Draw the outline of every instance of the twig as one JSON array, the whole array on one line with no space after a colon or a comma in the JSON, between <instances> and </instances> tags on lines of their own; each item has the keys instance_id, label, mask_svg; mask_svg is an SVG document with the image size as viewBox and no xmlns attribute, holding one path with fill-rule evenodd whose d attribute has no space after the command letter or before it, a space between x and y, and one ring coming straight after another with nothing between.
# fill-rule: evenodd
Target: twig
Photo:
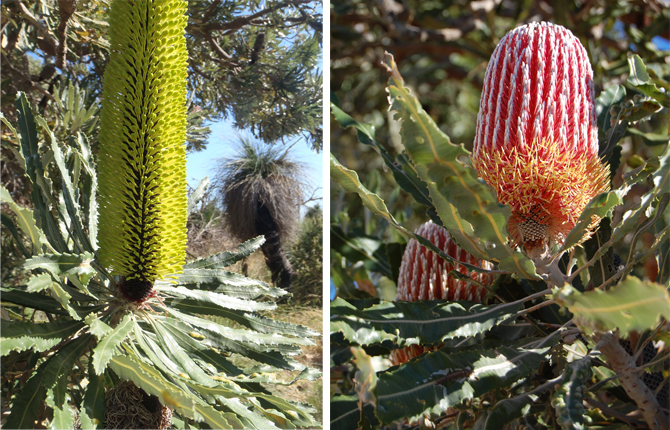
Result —
<instances>
[{"instance_id":1,"label":"twig","mask_svg":"<svg viewBox=\"0 0 670 430\"><path fill-rule=\"evenodd\" d=\"M56 59L56 67L62 70L65 68L66 64L67 38L66 29L67 31L67 26L71 17L76 11L78 0L58 0L59 11L60 15L60 23L57 31L59 43L58 43Z\"/></svg>"},{"instance_id":2,"label":"twig","mask_svg":"<svg viewBox=\"0 0 670 430\"><path fill-rule=\"evenodd\" d=\"M293 1L285 1L251 15L236 18L227 23L213 23L202 25L202 32L219 31L236 31L247 25L251 24L255 20L271 13L276 10L284 8L291 5L297 7L310 2L313 0L297 0Z\"/></svg>"},{"instance_id":3,"label":"twig","mask_svg":"<svg viewBox=\"0 0 670 430\"><path fill-rule=\"evenodd\" d=\"M18 5L20 13L23 17L27 19L30 24L37 28L38 32L43 36L45 41L54 52L57 50L58 42L48 29L46 29L42 23L37 20L27 8L23 2L19 0L16 4Z\"/></svg>"}]
</instances>

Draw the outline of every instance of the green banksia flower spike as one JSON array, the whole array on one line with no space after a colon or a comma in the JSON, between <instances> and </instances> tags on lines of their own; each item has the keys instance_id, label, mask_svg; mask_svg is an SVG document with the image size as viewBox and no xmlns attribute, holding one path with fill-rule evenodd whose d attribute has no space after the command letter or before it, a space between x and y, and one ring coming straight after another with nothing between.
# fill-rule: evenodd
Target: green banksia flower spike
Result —
<instances>
[{"instance_id":1,"label":"green banksia flower spike","mask_svg":"<svg viewBox=\"0 0 670 430\"><path fill-rule=\"evenodd\" d=\"M183 0L122 0L111 3L110 30L111 56L103 79L103 104L101 119L99 162L100 230L98 255L101 263L115 274L122 276L121 291L131 301L142 302L149 296L155 279L181 272L185 256L187 209L185 156L187 52L184 34L187 5Z\"/></svg>"}]
</instances>

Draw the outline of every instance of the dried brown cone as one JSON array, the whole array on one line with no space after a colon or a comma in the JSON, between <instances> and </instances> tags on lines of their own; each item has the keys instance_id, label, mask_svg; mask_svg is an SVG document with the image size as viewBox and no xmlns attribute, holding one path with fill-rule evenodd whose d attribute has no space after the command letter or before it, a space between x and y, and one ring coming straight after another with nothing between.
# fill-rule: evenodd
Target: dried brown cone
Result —
<instances>
[{"instance_id":1,"label":"dried brown cone","mask_svg":"<svg viewBox=\"0 0 670 430\"><path fill-rule=\"evenodd\" d=\"M450 276L449 272L455 270L471 278L483 286L490 286L493 281L493 275L471 271L466 267L459 265L455 266L420 244L414 239L410 239L402 259L397 289L396 301L437 300L453 301L464 300L482 303L486 295L486 288L461 280L454 276ZM446 229L430 221L420 226L416 233L426 238L446 254L460 261L474 265L489 270L493 268L492 263L477 258L463 250L452 240ZM414 345L404 348L393 350L389 358L395 366L401 364L425 352L439 348Z\"/></svg>"},{"instance_id":2,"label":"dried brown cone","mask_svg":"<svg viewBox=\"0 0 670 430\"><path fill-rule=\"evenodd\" d=\"M166 429L171 426L172 410L166 406L162 405L156 395L149 395L143 390L130 381L125 381L106 392L106 405L105 420L107 429Z\"/></svg>"}]
</instances>

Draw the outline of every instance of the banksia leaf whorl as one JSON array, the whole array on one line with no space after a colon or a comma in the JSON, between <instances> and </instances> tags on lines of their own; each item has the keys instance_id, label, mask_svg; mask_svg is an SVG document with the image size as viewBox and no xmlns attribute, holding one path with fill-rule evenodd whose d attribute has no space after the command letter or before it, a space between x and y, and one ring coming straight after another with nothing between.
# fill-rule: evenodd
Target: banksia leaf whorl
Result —
<instances>
[{"instance_id":1,"label":"banksia leaf whorl","mask_svg":"<svg viewBox=\"0 0 670 430\"><path fill-rule=\"evenodd\" d=\"M396 301L437 300L453 301L460 300L467 300L482 303L486 294L486 289L459 279L448 273L452 270L456 270L485 286L490 286L493 281L493 275L470 271L465 267L460 265L456 267L422 245L414 239L410 239L402 258L397 289ZM449 235L446 229L429 221L420 226L415 232L430 241L446 254L460 261L488 269L493 268L491 263L477 258L458 247ZM391 362L395 365L402 364L425 352L437 349L437 347L426 347L417 345L410 346L392 351L390 357Z\"/></svg>"},{"instance_id":2,"label":"banksia leaf whorl","mask_svg":"<svg viewBox=\"0 0 670 430\"><path fill-rule=\"evenodd\" d=\"M187 209L185 156L187 52L184 34L187 4L182 0L122 0L111 3L110 28L111 57L104 75L99 154L100 214L99 258L102 264L124 278L127 288L135 284L148 295L154 280L181 271L185 256ZM143 301L144 292L130 294L132 301Z\"/></svg>"},{"instance_id":3,"label":"banksia leaf whorl","mask_svg":"<svg viewBox=\"0 0 670 430\"><path fill-rule=\"evenodd\" d=\"M473 162L481 178L496 189L499 202L512 206L508 229L516 245L523 244L526 252L532 258L547 256L551 246L563 244L567 234L574 226L586 205L594 196L609 189L609 168L599 160L592 70L585 49L574 35L563 27L547 23L534 23L517 28L506 35L495 50L487 68L478 117L473 157ZM596 228L600 220L594 217L589 231Z\"/></svg>"}]
</instances>

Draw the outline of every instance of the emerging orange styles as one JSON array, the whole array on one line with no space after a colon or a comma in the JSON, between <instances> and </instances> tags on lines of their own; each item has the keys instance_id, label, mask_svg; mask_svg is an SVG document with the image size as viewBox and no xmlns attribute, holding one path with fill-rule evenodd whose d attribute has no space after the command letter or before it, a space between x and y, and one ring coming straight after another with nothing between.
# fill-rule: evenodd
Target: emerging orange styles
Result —
<instances>
[{"instance_id":1,"label":"emerging orange styles","mask_svg":"<svg viewBox=\"0 0 670 430\"><path fill-rule=\"evenodd\" d=\"M599 160L592 70L586 51L578 39L564 27L543 22L525 25L509 32L496 48L487 67L478 117L473 156L473 162L481 178L496 190L499 202L513 207L508 229L516 246L520 244L531 258L546 258L554 245L562 245L587 204L593 197L609 189L609 167ZM601 220L594 216L588 231L581 240L586 240Z\"/></svg>"}]
</instances>

